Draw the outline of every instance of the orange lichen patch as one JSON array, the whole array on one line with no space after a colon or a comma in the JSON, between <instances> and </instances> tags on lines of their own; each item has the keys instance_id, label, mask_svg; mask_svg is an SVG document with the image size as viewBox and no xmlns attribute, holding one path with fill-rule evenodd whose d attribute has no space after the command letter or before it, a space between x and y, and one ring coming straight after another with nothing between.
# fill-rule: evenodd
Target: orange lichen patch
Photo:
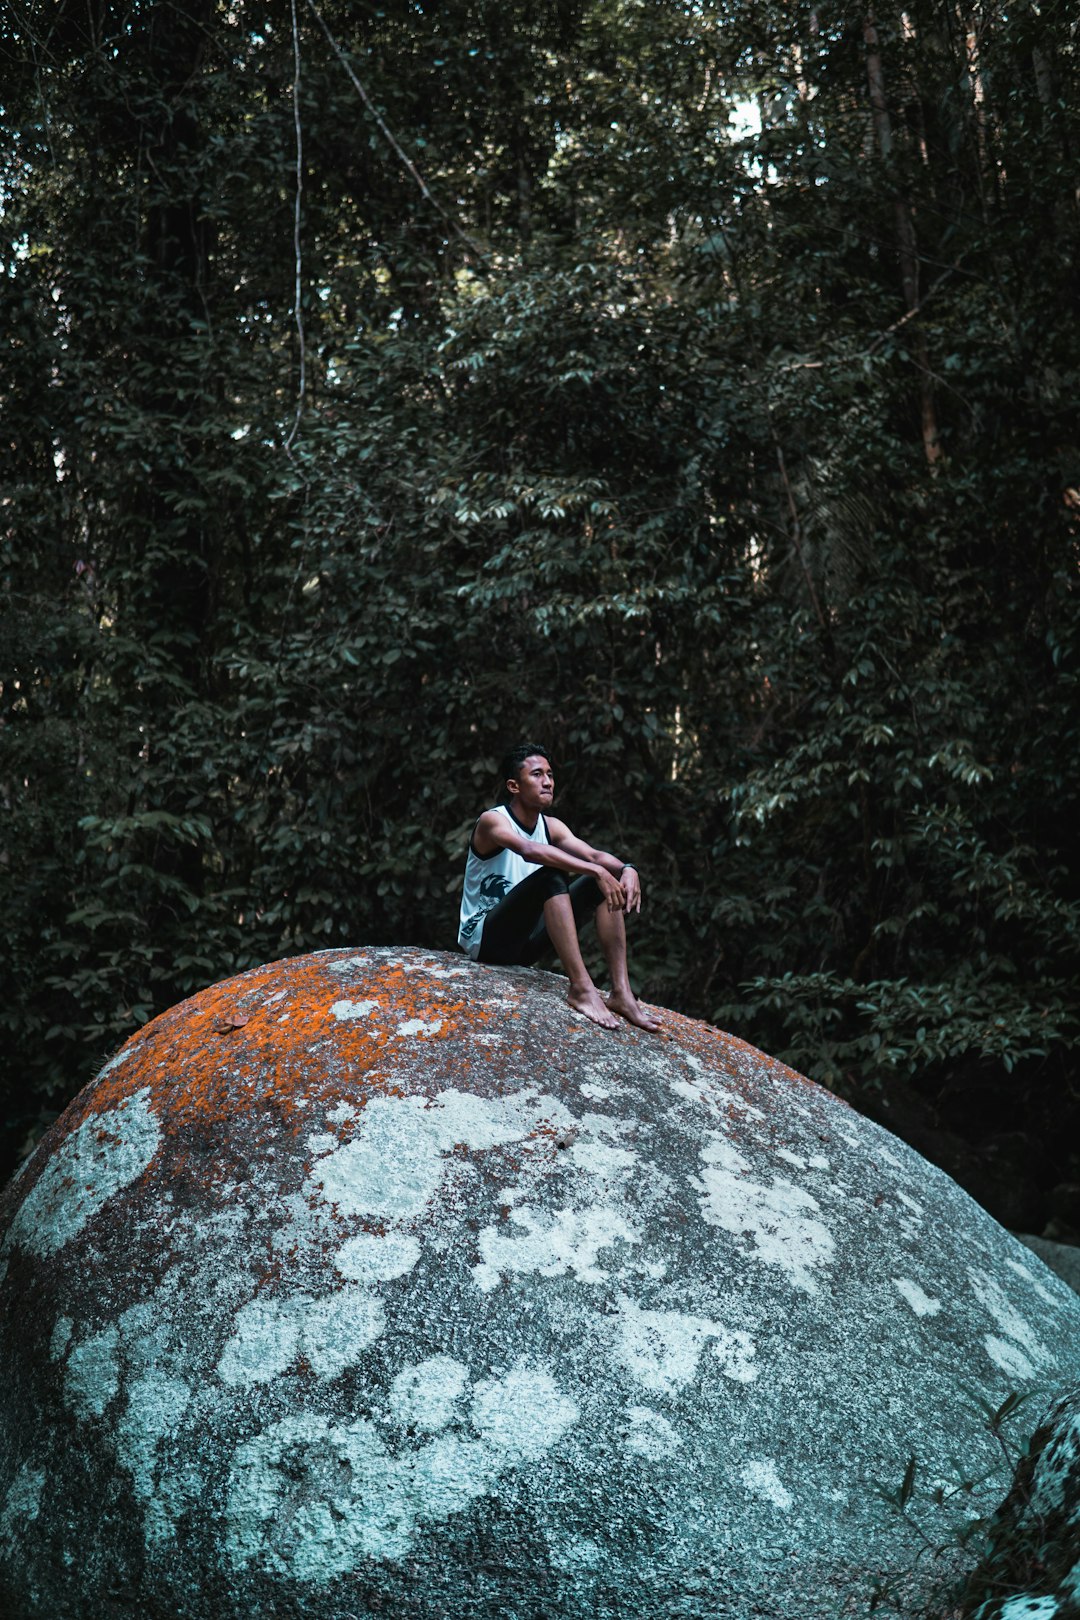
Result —
<instances>
[{"instance_id":1,"label":"orange lichen patch","mask_svg":"<svg viewBox=\"0 0 1080 1620\"><path fill-rule=\"evenodd\" d=\"M610 1061L627 1048L668 1061L680 1051L701 1067L704 1090L712 1083L766 1110L776 1083L810 1083L736 1038L678 1014L664 1012L663 1040L626 1026L610 1034L578 1026L555 980L519 980L482 968L448 966L455 958L340 950L274 962L214 986L171 1009L140 1031L53 1127L52 1149L89 1117L125 1107L135 1094L146 1094L164 1139L147 1177L166 1176L182 1200L190 1191L242 1178L291 1141L297 1165L309 1174L328 1145L342 1145L353 1137L371 1098L433 1094L451 1088L469 1091L477 1074L488 1096L517 1088L524 1074L549 1075L559 1088L573 1067L568 1040L596 1043L596 1059ZM555 1125L544 1121L534 1130L531 1150L557 1154L561 1145Z\"/></svg>"},{"instance_id":2,"label":"orange lichen patch","mask_svg":"<svg viewBox=\"0 0 1080 1620\"><path fill-rule=\"evenodd\" d=\"M92 1115L125 1107L130 1096L145 1089L167 1137L199 1138L272 1119L274 1137L311 1130L315 1104L345 1099L359 1109L374 1094L405 1095L414 1088L402 1083L402 1061L413 1047L459 1047L459 1054L440 1065L443 1082L465 1072L469 1040L508 1012L452 995L418 963L408 970L400 963L344 950L278 961L212 987L160 1015L129 1041L93 1086L83 1092L54 1128L56 1144ZM189 1168L201 1178L213 1173L213 1154L180 1152L174 1140L174 1169ZM342 965L361 968L350 976L340 971Z\"/></svg>"}]
</instances>

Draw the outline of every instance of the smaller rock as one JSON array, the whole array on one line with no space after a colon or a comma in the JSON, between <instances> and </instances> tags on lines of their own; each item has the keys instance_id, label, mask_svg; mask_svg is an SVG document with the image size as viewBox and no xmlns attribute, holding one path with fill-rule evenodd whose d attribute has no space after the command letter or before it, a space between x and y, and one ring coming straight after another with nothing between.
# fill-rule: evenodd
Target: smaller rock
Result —
<instances>
[{"instance_id":1,"label":"smaller rock","mask_svg":"<svg viewBox=\"0 0 1080 1620\"><path fill-rule=\"evenodd\" d=\"M1035 1253L1049 1269L1053 1271L1078 1293L1080 1293L1080 1247L1032 1235L1016 1233L1018 1240Z\"/></svg>"}]
</instances>

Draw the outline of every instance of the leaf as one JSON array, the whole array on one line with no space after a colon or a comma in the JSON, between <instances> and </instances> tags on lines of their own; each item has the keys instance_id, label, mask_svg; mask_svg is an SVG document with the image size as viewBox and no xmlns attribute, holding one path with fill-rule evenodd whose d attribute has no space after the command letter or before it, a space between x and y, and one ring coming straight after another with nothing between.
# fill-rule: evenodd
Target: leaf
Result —
<instances>
[{"instance_id":1,"label":"leaf","mask_svg":"<svg viewBox=\"0 0 1080 1620\"><path fill-rule=\"evenodd\" d=\"M224 1033L240 1029L246 1026L249 1021L249 1016L237 1010L232 1010L220 1016L219 1022L214 1026L218 1033Z\"/></svg>"}]
</instances>

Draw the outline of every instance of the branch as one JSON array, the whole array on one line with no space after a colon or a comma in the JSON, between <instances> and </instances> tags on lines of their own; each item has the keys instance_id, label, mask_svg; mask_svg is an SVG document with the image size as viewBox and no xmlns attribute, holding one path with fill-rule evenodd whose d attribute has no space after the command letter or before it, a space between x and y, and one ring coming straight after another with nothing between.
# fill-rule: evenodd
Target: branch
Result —
<instances>
[{"instance_id":1,"label":"branch","mask_svg":"<svg viewBox=\"0 0 1080 1620\"><path fill-rule=\"evenodd\" d=\"M303 190L303 147L300 96L301 86L301 57L296 0L291 0L291 15L294 59L293 102L295 136L296 174L294 210L294 314L299 343L299 372L297 402L293 422L284 444L285 453L290 452L300 426L306 391L306 347L302 308L302 270L301 213Z\"/></svg>"},{"instance_id":2,"label":"branch","mask_svg":"<svg viewBox=\"0 0 1080 1620\"><path fill-rule=\"evenodd\" d=\"M931 286L916 305L887 327L881 330L867 346L852 355L836 355L824 360L796 362L777 368L776 375L807 369L822 369L829 365L850 363L852 359L862 358L871 354L887 339L917 317L940 287L961 266L957 265L948 268Z\"/></svg>"},{"instance_id":3,"label":"branch","mask_svg":"<svg viewBox=\"0 0 1080 1620\"><path fill-rule=\"evenodd\" d=\"M452 231L481 263L487 263L487 256L434 196L414 163L403 149L373 102L366 89L354 70L344 51L330 30L313 0L307 0L307 5L318 23L330 46L384 137L407 172L415 182L422 194Z\"/></svg>"}]
</instances>

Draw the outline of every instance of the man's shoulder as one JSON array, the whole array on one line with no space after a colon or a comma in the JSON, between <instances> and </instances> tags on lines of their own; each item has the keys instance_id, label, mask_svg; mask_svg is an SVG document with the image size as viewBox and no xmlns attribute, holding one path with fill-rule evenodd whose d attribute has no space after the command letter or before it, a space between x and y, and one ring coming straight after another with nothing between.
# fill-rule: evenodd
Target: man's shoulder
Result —
<instances>
[{"instance_id":1,"label":"man's shoulder","mask_svg":"<svg viewBox=\"0 0 1080 1620\"><path fill-rule=\"evenodd\" d=\"M474 825L470 840L470 846L474 854L483 859L491 858L497 852L500 845L495 842L492 847L485 847L489 844L490 835L505 824L506 814L503 806L498 805L481 812ZM480 834L480 848L476 843Z\"/></svg>"}]
</instances>

